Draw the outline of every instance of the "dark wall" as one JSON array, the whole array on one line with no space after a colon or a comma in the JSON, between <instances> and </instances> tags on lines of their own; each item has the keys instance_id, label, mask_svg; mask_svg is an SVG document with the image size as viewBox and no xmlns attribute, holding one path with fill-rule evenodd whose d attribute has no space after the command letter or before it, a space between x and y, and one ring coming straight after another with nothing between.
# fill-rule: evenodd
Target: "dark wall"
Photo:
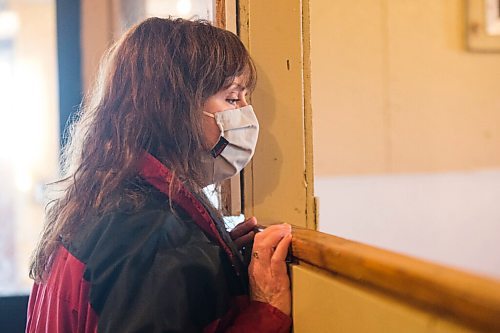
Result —
<instances>
[{"instance_id":1,"label":"dark wall","mask_svg":"<svg viewBox=\"0 0 500 333\"><path fill-rule=\"evenodd\" d=\"M0 298L0 332L17 333L25 332L26 314L28 300L28 296L5 296Z\"/></svg>"},{"instance_id":2,"label":"dark wall","mask_svg":"<svg viewBox=\"0 0 500 333\"><path fill-rule=\"evenodd\" d=\"M81 102L82 96L81 61L80 24L80 0L56 0L57 38L58 60L59 86L59 98L61 147L66 142L65 133L65 129L69 121Z\"/></svg>"}]
</instances>

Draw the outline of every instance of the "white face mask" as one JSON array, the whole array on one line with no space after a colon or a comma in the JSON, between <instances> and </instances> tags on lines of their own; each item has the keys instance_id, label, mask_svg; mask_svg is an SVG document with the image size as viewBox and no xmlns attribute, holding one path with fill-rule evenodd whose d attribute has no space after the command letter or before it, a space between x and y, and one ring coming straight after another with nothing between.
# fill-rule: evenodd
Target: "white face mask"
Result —
<instances>
[{"instance_id":1,"label":"white face mask","mask_svg":"<svg viewBox=\"0 0 500 333\"><path fill-rule=\"evenodd\" d=\"M218 142L211 151L211 156L207 156L205 163L207 166L207 180L208 184L216 183L229 178L235 175L243 169L253 157L258 137L259 129L258 121L251 105L246 106L238 109L231 109L213 114L204 111L204 115L214 118L221 132Z\"/></svg>"}]
</instances>

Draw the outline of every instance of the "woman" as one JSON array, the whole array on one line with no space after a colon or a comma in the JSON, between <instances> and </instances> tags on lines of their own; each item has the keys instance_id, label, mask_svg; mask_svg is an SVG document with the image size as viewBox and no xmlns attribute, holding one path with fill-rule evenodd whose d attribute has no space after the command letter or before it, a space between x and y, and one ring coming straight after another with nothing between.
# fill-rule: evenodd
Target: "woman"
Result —
<instances>
[{"instance_id":1,"label":"woman","mask_svg":"<svg viewBox=\"0 0 500 333\"><path fill-rule=\"evenodd\" d=\"M290 291L285 259L291 239L289 224L272 226L255 235L251 262L247 272L239 250L253 240L256 221L253 217L228 234L218 212L211 207L201 189L208 184L218 182L239 172L253 155L258 133L258 124L252 109L245 100L246 93L254 87L255 71L248 53L234 34L211 26L207 22L151 18L132 28L109 51L94 93L86 100L65 151L65 177L59 184L63 186L59 196L49 208L42 238L33 256L30 275L36 280L29 302L27 332L287 332L290 328Z\"/></svg>"}]
</instances>

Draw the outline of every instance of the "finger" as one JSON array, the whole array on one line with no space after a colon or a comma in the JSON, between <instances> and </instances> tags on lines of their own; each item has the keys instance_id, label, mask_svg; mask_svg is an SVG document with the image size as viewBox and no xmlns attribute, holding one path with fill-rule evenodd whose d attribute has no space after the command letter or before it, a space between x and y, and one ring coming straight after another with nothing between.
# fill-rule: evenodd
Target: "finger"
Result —
<instances>
[{"instance_id":1,"label":"finger","mask_svg":"<svg viewBox=\"0 0 500 333\"><path fill-rule=\"evenodd\" d=\"M262 232L258 233L255 237L254 247L258 249L272 248L277 246L281 239L287 235L291 233L291 226L287 224L283 224L281 225L274 225L267 228Z\"/></svg>"},{"instance_id":2,"label":"finger","mask_svg":"<svg viewBox=\"0 0 500 333\"><path fill-rule=\"evenodd\" d=\"M250 244L254 238L255 234L255 232L251 231L248 233L238 238L234 241L237 246L238 249L240 249L244 246Z\"/></svg>"},{"instance_id":3,"label":"finger","mask_svg":"<svg viewBox=\"0 0 500 333\"><path fill-rule=\"evenodd\" d=\"M288 249L291 243L292 239L292 236L293 235L289 234L283 238L278 244L272 256L272 259L278 261L276 262L280 262L285 261L286 258L288 253Z\"/></svg>"},{"instance_id":4,"label":"finger","mask_svg":"<svg viewBox=\"0 0 500 333\"><path fill-rule=\"evenodd\" d=\"M280 240L290 232L289 228L279 225L281 226L272 226L263 231L258 233L255 235L254 246L261 249L274 249L278 244Z\"/></svg>"},{"instance_id":5,"label":"finger","mask_svg":"<svg viewBox=\"0 0 500 333\"><path fill-rule=\"evenodd\" d=\"M254 229L257 224L257 221L255 217L252 217L237 225L230 233L231 238L234 240L247 234Z\"/></svg>"}]
</instances>

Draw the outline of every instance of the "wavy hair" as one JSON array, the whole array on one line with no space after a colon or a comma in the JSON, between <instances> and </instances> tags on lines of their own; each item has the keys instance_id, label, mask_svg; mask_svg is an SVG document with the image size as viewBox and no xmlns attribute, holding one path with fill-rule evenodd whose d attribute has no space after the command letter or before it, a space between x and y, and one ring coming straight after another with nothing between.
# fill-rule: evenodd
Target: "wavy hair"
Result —
<instances>
[{"instance_id":1,"label":"wavy hair","mask_svg":"<svg viewBox=\"0 0 500 333\"><path fill-rule=\"evenodd\" d=\"M40 240L32 256L29 276L37 281L43 280L50 268L51 260L58 247L64 242L70 241L77 228L85 223L96 223L96 217L108 213L125 201L137 209L144 203L146 194L137 186L130 186L137 182L137 167L139 158L145 149L163 163L194 192L201 193L204 169L200 158L206 151L201 112L206 99L232 84L236 77L243 76L247 87L252 91L256 78L255 68L247 51L237 36L230 32L215 27L206 21L196 20L150 18L133 27L108 50L101 63L98 78L91 93L84 99L75 121L69 131L68 142L63 151L63 178L51 186L60 194L48 205L45 223Z\"/></svg>"}]
</instances>

